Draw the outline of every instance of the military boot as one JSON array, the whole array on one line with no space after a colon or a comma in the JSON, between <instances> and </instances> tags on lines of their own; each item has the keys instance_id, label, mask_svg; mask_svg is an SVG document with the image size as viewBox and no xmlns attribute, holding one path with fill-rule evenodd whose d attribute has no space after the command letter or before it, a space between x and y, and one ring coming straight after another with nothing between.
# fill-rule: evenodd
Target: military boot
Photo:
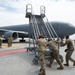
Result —
<instances>
[{"instance_id":1,"label":"military boot","mask_svg":"<svg viewBox=\"0 0 75 75\"><path fill-rule=\"evenodd\" d=\"M73 66L75 66L75 62L74 61Z\"/></svg>"},{"instance_id":2,"label":"military boot","mask_svg":"<svg viewBox=\"0 0 75 75\"><path fill-rule=\"evenodd\" d=\"M46 73L44 69L43 71L43 75L46 75Z\"/></svg>"},{"instance_id":3,"label":"military boot","mask_svg":"<svg viewBox=\"0 0 75 75\"><path fill-rule=\"evenodd\" d=\"M64 63L64 66L68 66L70 65L66 63L65 65Z\"/></svg>"},{"instance_id":4,"label":"military boot","mask_svg":"<svg viewBox=\"0 0 75 75\"><path fill-rule=\"evenodd\" d=\"M61 66L56 69L60 70L63 70L64 68L65 67Z\"/></svg>"},{"instance_id":5,"label":"military boot","mask_svg":"<svg viewBox=\"0 0 75 75\"><path fill-rule=\"evenodd\" d=\"M40 75L46 75L45 70L41 70L39 74Z\"/></svg>"}]
</instances>

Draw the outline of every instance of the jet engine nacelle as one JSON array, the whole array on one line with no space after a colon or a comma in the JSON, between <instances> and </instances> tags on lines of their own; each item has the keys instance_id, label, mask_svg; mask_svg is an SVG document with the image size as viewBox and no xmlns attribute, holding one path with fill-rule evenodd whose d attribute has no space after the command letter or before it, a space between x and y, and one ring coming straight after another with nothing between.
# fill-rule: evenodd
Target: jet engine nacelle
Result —
<instances>
[{"instance_id":1,"label":"jet engine nacelle","mask_svg":"<svg viewBox=\"0 0 75 75\"><path fill-rule=\"evenodd\" d=\"M4 35L4 38L7 39L8 39L9 36L13 37L11 38L13 39L17 39L18 37L18 33L16 32L8 31L10 32L6 32Z\"/></svg>"}]
</instances>

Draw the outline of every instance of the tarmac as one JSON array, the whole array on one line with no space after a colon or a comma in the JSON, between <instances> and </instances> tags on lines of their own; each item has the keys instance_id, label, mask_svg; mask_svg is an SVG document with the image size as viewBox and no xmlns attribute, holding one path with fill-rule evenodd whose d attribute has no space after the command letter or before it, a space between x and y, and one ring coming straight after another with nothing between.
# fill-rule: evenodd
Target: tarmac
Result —
<instances>
[{"instance_id":1,"label":"tarmac","mask_svg":"<svg viewBox=\"0 0 75 75\"><path fill-rule=\"evenodd\" d=\"M6 47L2 47L4 48L0 49L0 75L38 75L40 67L39 63L38 65L34 65L32 61L35 55L34 53L29 51L27 53L27 49L25 48L29 47L29 43L14 43L12 47L7 47L8 46L5 44L3 45L6 45ZM55 60L51 68L47 67L46 68L46 75L75 75L75 65L74 67L72 62L68 62L70 63L70 66L69 67L65 66L64 65L64 70L57 70L57 66L58 68L59 66L56 62ZM61 47L60 49L60 53L63 57L64 60L63 65L65 62L65 55L66 53L64 51L66 47L65 45L65 47ZM74 58L75 60L75 50L72 56L72 58ZM48 61L47 63L49 63Z\"/></svg>"}]
</instances>

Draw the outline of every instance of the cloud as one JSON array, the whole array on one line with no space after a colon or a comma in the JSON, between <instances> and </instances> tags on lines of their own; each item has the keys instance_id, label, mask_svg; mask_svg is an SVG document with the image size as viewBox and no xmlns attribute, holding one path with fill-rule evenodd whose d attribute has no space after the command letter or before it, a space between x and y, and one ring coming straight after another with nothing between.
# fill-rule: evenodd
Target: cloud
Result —
<instances>
[{"instance_id":1,"label":"cloud","mask_svg":"<svg viewBox=\"0 0 75 75\"><path fill-rule=\"evenodd\" d=\"M13 7L11 2L7 2L7 0L4 0L0 1L0 7L4 9L6 10L4 11L11 11L11 12L16 10L17 9Z\"/></svg>"},{"instance_id":2,"label":"cloud","mask_svg":"<svg viewBox=\"0 0 75 75\"><path fill-rule=\"evenodd\" d=\"M48 17L49 21L63 21L73 23L75 24L74 19L75 21L75 16L74 12L75 14L74 6L75 8L75 4L74 0L73 1L71 0L0 0L0 25L12 25L19 24L28 23L29 20L26 18L25 17L26 11L25 13L26 9L26 5L28 4L32 4L33 8L33 13L36 14L40 14L40 6L43 5L46 7L46 16ZM70 2L71 1L73 2Z\"/></svg>"}]
</instances>

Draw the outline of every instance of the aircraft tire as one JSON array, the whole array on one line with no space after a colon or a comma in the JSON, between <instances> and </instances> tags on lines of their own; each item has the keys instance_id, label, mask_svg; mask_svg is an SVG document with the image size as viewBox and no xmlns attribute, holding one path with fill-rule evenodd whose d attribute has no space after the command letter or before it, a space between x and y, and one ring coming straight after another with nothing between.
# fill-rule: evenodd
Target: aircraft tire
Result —
<instances>
[{"instance_id":1,"label":"aircraft tire","mask_svg":"<svg viewBox=\"0 0 75 75\"><path fill-rule=\"evenodd\" d=\"M21 40L18 42L25 42L25 40Z\"/></svg>"},{"instance_id":2,"label":"aircraft tire","mask_svg":"<svg viewBox=\"0 0 75 75\"><path fill-rule=\"evenodd\" d=\"M7 43L9 41L7 40L2 40L3 43Z\"/></svg>"}]
</instances>

